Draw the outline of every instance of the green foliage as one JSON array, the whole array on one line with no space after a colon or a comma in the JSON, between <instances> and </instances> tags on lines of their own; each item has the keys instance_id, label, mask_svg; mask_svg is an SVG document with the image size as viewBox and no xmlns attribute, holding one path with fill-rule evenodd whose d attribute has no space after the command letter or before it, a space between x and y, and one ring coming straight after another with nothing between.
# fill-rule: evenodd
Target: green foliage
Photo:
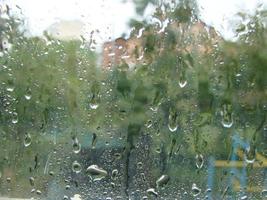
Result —
<instances>
[{"instance_id":1,"label":"green foliage","mask_svg":"<svg viewBox=\"0 0 267 200\"><path fill-rule=\"evenodd\" d=\"M238 134L250 143L253 150L248 156L253 156L258 143L265 138L263 131L266 121L267 85L267 49L266 40L267 30L262 19L267 12L261 12L259 16L243 16L249 18L249 23L240 27L237 31L240 35L236 42L228 42L221 40L219 46L212 46L207 32L201 38L193 38L193 33L185 34L188 27L193 26L196 20L195 11L189 1L183 1L173 12L168 11L164 17L169 18L179 25L183 31L178 31L169 27L165 28L166 34L157 34L153 25L135 21L130 24L138 29L145 28L146 34L142 35L145 52L144 58L150 58L151 62L136 65L131 71L126 63L119 66L113 66L112 71L105 71L96 66L97 55L84 47L81 41L62 41L54 39L45 33L45 38L31 38L25 37L19 32L3 31L11 35L12 49L4 54L0 59L0 104L0 129L2 136L9 143L1 142L2 147L14 146L18 142L22 144L28 132L33 134L33 140L40 141L33 145L32 151L26 151L27 156L34 157L33 152L42 146L45 150L47 143L51 149L53 138L59 137L60 142L64 143L80 132L88 132L101 135L103 140L109 139L108 131L115 130L115 136L123 138L123 145L128 146L127 153L132 149L140 136L147 135L152 139L151 155L157 154L152 148L160 149L162 161L168 159L163 168L168 171L170 175L177 174L182 170L187 174L194 170L191 163L176 169L171 163L176 163L175 155L194 159L196 154L203 154L206 158L210 155L227 158L231 152L231 140L234 130L238 130ZM203 54L194 45L198 42L203 46L209 43L211 51ZM143 12L149 1L139 1L137 9L139 13ZM0 153L1 161L21 149L13 149L8 156ZM233 124L227 128L223 123L230 122L233 117ZM44 157L47 151L39 152L40 157ZM263 151L264 146L259 146L258 152ZM188 179L189 174L182 176L183 180ZM186 48L192 44L191 51Z\"/></svg>"}]
</instances>

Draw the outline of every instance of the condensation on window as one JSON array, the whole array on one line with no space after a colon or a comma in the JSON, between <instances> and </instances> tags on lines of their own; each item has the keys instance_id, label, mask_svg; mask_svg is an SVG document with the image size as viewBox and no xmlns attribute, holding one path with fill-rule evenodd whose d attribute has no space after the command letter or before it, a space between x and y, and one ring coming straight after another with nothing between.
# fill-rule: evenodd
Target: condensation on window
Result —
<instances>
[{"instance_id":1,"label":"condensation on window","mask_svg":"<svg viewBox=\"0 0 267 200\"><path fill-rule=\"evenodd\" d=\"M164 200L217 199L267 199L267 37L267 0L261 0L248 2L239 0L230 1L192 0L135 0L67 1L1 0L0 5L0 192L0 200L26 200L31 199L54 200L145 200L160 199Z\"/></svg>"}]
</instances>

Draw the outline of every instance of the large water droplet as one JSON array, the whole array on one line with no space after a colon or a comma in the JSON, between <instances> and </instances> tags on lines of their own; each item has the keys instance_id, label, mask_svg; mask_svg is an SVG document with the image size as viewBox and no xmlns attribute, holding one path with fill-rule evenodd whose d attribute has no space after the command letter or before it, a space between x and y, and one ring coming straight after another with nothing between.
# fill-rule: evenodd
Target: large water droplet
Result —
<instances>
[{"instance_id":1,"label":"large water droplet","mask_svg":"<svg viewBox=\"0 0 267 200\"><path fill-rule=\"evenodd\" d=\"M89 105L91 109L97 109L99 105L96 103L90 102L90 104Z\"/></svg>"},{"instance_id":2,"label":"large water droplet","mask_svg":"<svg viewBox=\"0 0 267 200\"><path fill-rule=\"evenodd\" d=\"M74 161L72 165L72 171L76 173L80 173L82 169L81 165L76 161Z\"/></svg>"},{"instance_id":3,"label":"large water droplet","mask_svg":"<svg viewBox=\"0 0 267 200\"><path fill-rule=\"evenodd\" d=\"M92 142L91 146L92 144L92 149L95 149L96 144L97 140L97 136L94 132L92 138Z\"/></svg>"},{"instance_id":4,"label":"large water droplet","mask_svg":"<svg viewBox=\"0 0 267 200\"><path fill-rule=\"evenodd\" d=\"M27 90L24 96L26 100L30 100L32 96L32 93L30 89L27 89Z\"/></svg>"},{"instance_id":5,"label":"large water droplet","mask_svg":"<svg viewBox=\"0 0 267 200\"><path fill-rule=\"evenodd\" d=\"M97 109L99 106L99 102L100 100L99 95L97 95L93 94L89 103L90 108L93 109Z\"/></svg>"},{"instance_id":6,"label":"large water droplet","mask_svg":"<svg viewBox=\"0 0 267 200\"><path fill-rule=\"evenodd\" d=\"M82 200L81 195L79 194L75 194L72 198L71 196L71 200Z\"/></svg>"},{"instance_id":7,"label":"large water droplet","mask_svg":"<svg viewBox=\"0 0 267 200\"><path fill-rule=\"evenodd\" d=\"M223 104L221 112L221 118L222 116L221 122L222 126L226 128L231 128L233 124L233 117L232 108L231 104Z\"/></svg>"},{"instance_id":8,"label":"large water droplet","mask_svg":"<svg viewBox=\"0 0 267 200\"><path fill-rule=\"evenodd\" d=\"M146 191L148 195L156 197L158 196L158 194L154 188L151 188Z\"/></svg>"},{"instance_id":9,"label":"large water droplet","mask_svg":"<svg viewBox=\"0 0 267 200\"><path fill-rule=\"evenodd\" d=\"M29 180L31 186L34 186L34 178L32 177L30 177Z\"/></svg>"},{"instance_id":10,"label":"large water droplet","mask_svg":"<svg viewBox=\"0 0 267 200\"><path fill-rule=\"evenodd\" d=\"M145 125L147 128L151 128L153 124L152 120L148 120L145 124Z\"/></svg>"},{"instance_id":11,"label":"large water droplet","mask_svg":"<svg viewBox=\"0 0 267 200\"><path fill-rule=\"evenodd\" d=\"M30 146L32 141L31 137L32 136L28 133L25 134L24 143L25 148L26 147Z\"/></svg>"},{"instance_id":12,"label":"large water droplet","mask_svg":"<svg viewBox=\"0 0 267 200\"><path fill-rule=\"evenodd\" d=\"M248 196L247 195L243 195L240 199L241 200L247 200L248 198Z\"/></svg>"},{"instance_id":13,"label":"large water droplet","mask_svg":"<svg viewBox=\"0 0 267 200\"><path fill-rule=\"evenodd\" d=\"M179 80L179 83L178 83L180 87L180 88L184 88L187 84L187 80Z\"/></svg>"},{"instance_id":14,"label":"large water droplet","mask_svg":"<svg viewBox=\"0 0 267 200\"><path fill-rule=\"evenodd\" d=\"M165 185L169 182L170 178L168 175L161 175L163 176L159 176L161 177L157 179L156 183L157 187L161 187Z\"/></svg>"},{"instance_id":15,"label":"large water droplet","mask_svg":"<svg viewBox=\"0 0 267 200\"><path fill-rule=\"evenodd\" d=\"M202 154L197 154L195 158L196 166L199 170L200 169L202 168L204 163L204 159Z\"/></svg>"},{"instance_id":16,"label":"large water droplet","mask_svg":"<svg viewBox=\"0 0 267 200\"><path fill-rule=\"evenodd\" d=\"M157 112L158 109L161 104L163 96L161 91L162 90L158 89L155 94L155 96L152 102L152 104L150 108L153 112Z\"/></svg>"},{"instance_id":17,"label":"large water droplet","mask_svg":"<svg viewBox=\"0 0 267 200\"><path fill-rule=\"evenodd\" d=\"M6 89L8 92L13 92L15 88L14 86L7 86Z\"/></svg>"},{"instance_id":18,"label":"large water droplet","mask_svg":"<svg viewBox=\"0 0 267 200\"><path fill-rule=\"evenodd\" d=\"M199 195L201 193L201 189L197 187L197 186L194 182L192 185L192 195L195 197Z\"/></svg>"},{"instance_id":19,"label":"large water droplet","mask_svg":"<svg viewBox=\"0 0 267 200\"><path fill-rule=\"evenodd\" d=\"M178 126L177 117L178 119L177 114L175 111L170 110L169 116L168 119L169 117L168 123L168 127L171 132L175 132L177 130Z\"/></svg>"},{"instance_id":20,"label":"large water droplet","mask_svg":"<svg viewBox=\"0 0 267 200\"><path fill-rule=\"evenodd\" d=\"M112 172L112 177L111 175L112 180L118 179L117 178L118 174L118 170L116 169L115 168Z\"/></svg>"},{"instance_id":21,"label":"large water droplet","mask_svg":"<svg viewBox=\"0 0 267 200\"><path fill-rule=\"evenodd\" d=\"M249 164L251 164L255 162L256 152L257 151L253 148L250 147L246 148L245 153L245 161Z\"/></svg>"},{"instance_id":22,"label":"large water droplet","mask_svg":"<svg viewBox=\"0 0 267 200\"><path fill-rule=\"evenodd\" d=\"M90 177L93 181L97 181L102 179L106 177L108 173L107 172L107 171L103 169L96 165L92 165L88 167L86 171L89 175Z\"/></svg>"},{"instance_id":23,"label":"large water droplet","mask_svg":"<svg viewBox=\"0 0 267 200\"><path fill-rule=\"evenodd\" d=\"M8 80L7 82L6 91L11 92L13 92L15 88L13 80Z\"/></svg>"},{"instance_id":24,"label":"large water droplet","mask_svg":"<svg viewBox=\"0 0 267 200\"><path fill-rule=\"evenodd\" d=\"M73 143L72 148L73 146L73 152L77 154L81 151L81 145L76 137L73 138Z\"/></svg>"},{"instance_id":25,"label":"large water droplet","mask_svg":"<svg viewBox=\"0 0 267 200\"><path fill-rule=\"evenodd\" d=\"M12 117L11 121L13 124L17 124L18 122L18 114L15 112L12 113Z\"/></svg>"},{"instance_id":26,"label":"large water droplet","mask_svg":"<svg viewBox=\"0 0 267 200\"><path fill-rule=\"evenodd\" d=\"M267 197L267 189L263 189L261 193L262 197L265 198Z\"/></svg>"}]
</instances>

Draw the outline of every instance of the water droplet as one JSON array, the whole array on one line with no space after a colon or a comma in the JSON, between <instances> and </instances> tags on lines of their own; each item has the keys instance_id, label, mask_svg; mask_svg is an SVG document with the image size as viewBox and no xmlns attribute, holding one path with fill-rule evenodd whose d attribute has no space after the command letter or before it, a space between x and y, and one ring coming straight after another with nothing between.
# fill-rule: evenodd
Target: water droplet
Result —
<instances>
[{"instance_id":1,"label":"water droplet","mask_svg":"<svg viewBox=\"0 0 267 200\"><path fill-rule=\"evenodd\" d=\"M153 124L154 123L150 120L148 120L145 125L147 128L150 128Z\"/></svg>"},{"instance_id":2,"label":"water droplet","mask_svg":"<svg viewBox=\"0 0 267 200\"><path fill-rule=\"evenodd\" d=\"M177 130L178 126L178 125L173 124L172 126L169 122L168 127L171 132L175 132Z\"/></svg>"},{"instance_id":3,"label":"water droplet","mask_svg":"<svg viewBox=\"0 0 267 200\"><path fill-rule=\"evenodd\" d=\"M163 176L159 176L161 177L157 179L156 183L157 187L161 187L165 185L169 182L170 178L168 175L161 175Z\"/></svg>"},{"instance_id":4,"label":"water droplet","mask_svg":"<svg viewBox=\"0 0 267 200\"><path fill-rule=\"evenodd\" d=\"M31 186L34 186L34 178L32 177L30 177L29 180Z\"/></svg>"},{"instance_id":5,"label":"water droplet","mask_svg":"<svg viewBox=\"0 0 267 200\"><path fill-rule=\"evenodd\" d=\"M251 164L255 162L256 152L257 151L253 148L250 147L246 148L245 153L245 161L249 164Z\"/></svg>"},{"instance_id":6,"label":"water droplet","mask_svg":"<svg viewBox=\"0 0 267 200\"><path fill-rule=\"evenodd\" d=\"M114 155L115 159L119 160L120 158L121 160L122 155L119 153L115 153Z\"/></svg>"},{"instance_id":7,"label":"water droplet","mask_svg":"<svg viewBox=\"0 0 267 200\"><path fill-rule=\"evenodd\" d=\"M184 88L187 84L187 81L185 80L179 80L179 84L180 88Z\"/></svg>"},{"instance_id":8,"label":"water droplet","mask_svg":"<svg viewBox=\"0 0 267 200\"><path fill-rule=\"evenodd\" d=\"M54 176L54 172L53 171L49 171L49 175L52 176Z\"/></svg>"},{"instance_id":9,"label":"water droplet","mask_svg":"<svg viewBox=\"0 0 267 200\"><path fill-rule=\"evenodd\" d=\"M15 88L14 86L9 86L5 89L9 92L13 92Z\"/></svg>"},{"instance_id":10,"label":"water droplet","mask_svg":"<svg viewBox=\"0 0 267 200\"><path fill-rule=\"evenodd\" d=\"M151 188L146 191L148 195L150 195L156 197L158 196L158 194L155 190L154 188Z\"/></svg>"},{"instance_id":11,"label":"water droplet","mask_svg":"<svg viewBox=\"0 0 267 200\"><path fill-rule=\"evenodd\" d=\"M97 140L97 136L94 132L93 134L92 139L92 149L96 149L95 148Z\"/></svg>"},{"instance_id":12,"label":"water droplet","mask_svg":"<svg viewBox=\"0 0 267 200\"><path fill-rule=\"evenodd\" d=\"M13 112L12 115L12 119L11 120L13 124L17 124L18 122L18 114L15 112Z\"/></svg>"},{"instance_id":13,"label":"water droplet","mask_svg":"<svg viewBox=\"0 0 267 200\"><path fill-rule=\"evenodd\" d=\"M42 193L40 190L36 190L36 194L39 195L43 194Z\"/></svg>"},{"instance_id":14,"label":"water droplet","mask_svg":"<svg viewBox=\"0 0 267 200\"><path fill-rule=\"evenodd\" d=\"M143 167L143 163L142 162L138 162L137 165L137 169L142 169Z\"/></svg>"},{"instance_id":15,"label":"water droplet","mask_svg":"<svg viewBox=\"0 0 267 200\"><path fill-rule=\"evenodd\" d=\"M29 89L28 88L24 96L26 100L30 100L32 96L31 90Z\"/></svg>"},{"instance_id":16,"label":"water droplet","mask_svg":"<svg viewBox=\"0 0 267 200\"><path fill-rule=\"evenodd\" d=\"M211 188L207 188L206 193L209 194L212 192Z\"/></svg>"},{"instance_id":17,"label":"water droplet","mask_svg":"<svg viewBox=\"0 0 267 200\"><path fill-rule=\"evenodd\" d=\"M197 187L195 183L193 183L192 186L192 194L195 198L197 196L201 193L201 189Z\"/></svg>"},{"instance_id":18,"label":"water droplet","mask_svg":"<svg viewBox=\"0 0 267 200\"><path fill-rule=\"evenodd\" d=\"M155 96L152 102L152 104L150 108L153 112L157 112L158 109L162 102L163 95L162 94L161 90L159 89L155 92Z\"/></svg>"},{"instance_id":19,"label":"water droplet","mask_svg":"<svg viewBox=\"0 0 267 200\"><path fill-rule=\"evenodd\" d=\"M64 195L63 200L68 200L69 199L68 196Z\"/></svg>"},{"instance_id":20,"label":"water droplet","mask_svg":"<svg viewBox=\"0 0 267 200\"><path fill-rule=\"evenodd\" d=\"M72 198L71 196L71 200L82 200L81 195L79 194L75 194Z\"/></svg>"},{"instance_id":21,"label":"water droplet","mask_svg":"<svg viewBox=\"0 0 267 200\"><path fill-rule=\"evenodd\" d=\"M106 177L108 173L107 172L107 171L101 168L96 165L92 165L88 167L86 171L89 175L90 177L93 181L97 181L102 179Z\"/></svg>"},{"instance_id":22,"label":"water droplet","mask_svg":"<svg viewBox=\"0 0 267 200\"><path fill-rule=\"evenodd\" d=\"M262 197L266 198L267 196L267 189L263 189L261 193Z\"/></svg>"},{"instance_id":23,"label":"water droplet","mask_svg":"<svg viewBox=\"0 0 267 200\"><path fill-rule=\"evenodd\" d=\"M158 106L151 106L150 109L151 110L154 112L157 112L158 108Z\"/></svg>"},{"instance_id":24,"label":"water droplet","mask_svg":"<svg viewBox=\"0 0 267 200\"><path fill-rule=\"evenodd\" d=\"M177 118L177 113L174 111L170 110L169 118L168 123L168 127L171 132L175 132L176 131L178 127Z\"/></svg>"},{"instance_id":25,"label":"water droplet","mask_svg":"<svg viewBox=\"0 0 267 200\"><path fill-rule=\"evenodd\" d=\"M240 200L247 200L248 199L247 195L243 195L245 196L242 196Z\"/></svg>"},{"instance_id":26,"label":"water droplet","mask_svg":"<svg viewBox=\"0 0 267 200\"><path fill-rule=\"evenodd\" d=\"M202 154L197 154L195 158L195 162L197 163L195 163L197 168L200 169L202 168L204 163L204 159Z\"/></svg>"},{"instance_id":27,"label":"water droplet","mask_svg":"<svg viewBox=\"0 0 267 200\"><path fill-rule=\"evenodd\" d=\"M76 137L73 138L73 143L72 148L73 146L73 152L77 154L81 151L81 145Z\"/></svg>"},{"instance_id":28,"label":"water droplet","mask_svg":"<svg viewBox=\"0 0 267 200\"><path fill-rule=\"evenodd\" d=\"M232 108L231 104L224 104L221 111L221 118L222 116L221 122L222 126L226 128L231 128L233 124L233 117Z\"/></svg>"},{"instance_id":29,"label":"water droplet","mask_svg":"<svg viewBox=\"0 0 267 200\"><path fill-rule=\"evenodd\" d=\"M96 95L94 93L89 103L90 108L95 110L96 109L99 107L99 102L100 100L99 95Z\"/></svg>"},{"instance_id":30,"label":"water droplet","mask_svg":"<svg viewBox=\"0 0 267 200\"><path fill-rule=\"evenodd\" d=\"M112 180L118 179L117 178L118 174L118 170L116 169L115 168L112 172L112 177L111 175Z\"/></svg>"},{"instance_id":31,"label":"water droplet","mask_svg":"<svg viewBox=\"0 0 267 200\"><path fill-rule=\"evenodd\" d=\"M96 103L92 103L92 101L89 105L91 109L97 109L99 105Z\"/></svg>"},{"instance_id":32,"label":"water droplet","mask_svg":"<svg viewBox=\"0 0 267 200\"><path fill-rule=\"evenodd\" d=\"M6 84L6 91L11 92L13 92L15 88L15 86L14 81L9 79Z\"/></svg>"},{"instance_id":33,"label":"water droplet","mask_svg":"<svg viewBox=\"0 0 267 200\"><path fill-rule=\"evenodd\" d=\"M32 141L31 136L29 133L26 133L24 139L24 146L26 147L30 146Z\"/></svg>"},{"instance_id":34,"label":"water droplet","mask_svg":"<svg viewBox=\"0 0 267 200\"><path fill-rule=\"evenodd\" d=\"M72 165L72 171L76 173L80 173L82 169L80 164L76 161L74 161Z\"/></svg>"}]
</instances>

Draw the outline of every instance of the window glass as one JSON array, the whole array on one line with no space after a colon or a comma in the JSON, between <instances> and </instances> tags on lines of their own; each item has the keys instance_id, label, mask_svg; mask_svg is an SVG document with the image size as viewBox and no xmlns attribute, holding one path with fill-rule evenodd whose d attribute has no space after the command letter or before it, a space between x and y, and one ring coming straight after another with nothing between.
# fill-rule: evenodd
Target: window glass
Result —
<instances>
[{"instance_id":1,"label":"window glass","mask_svg":"<svg viewBox=\"0 0 267 200\"><path fill-rule=\"evenodd\" d=\"M0 192L0 200L44 199L49 200L126 200L165 199L169 200L212 199L267 199L267 30L266 26L267 8L267 0L250 1L232 0L103 0L99 1L87 0L52 1L30 0L1 0L0 5Z\"/></svg>"}]
</instances>

